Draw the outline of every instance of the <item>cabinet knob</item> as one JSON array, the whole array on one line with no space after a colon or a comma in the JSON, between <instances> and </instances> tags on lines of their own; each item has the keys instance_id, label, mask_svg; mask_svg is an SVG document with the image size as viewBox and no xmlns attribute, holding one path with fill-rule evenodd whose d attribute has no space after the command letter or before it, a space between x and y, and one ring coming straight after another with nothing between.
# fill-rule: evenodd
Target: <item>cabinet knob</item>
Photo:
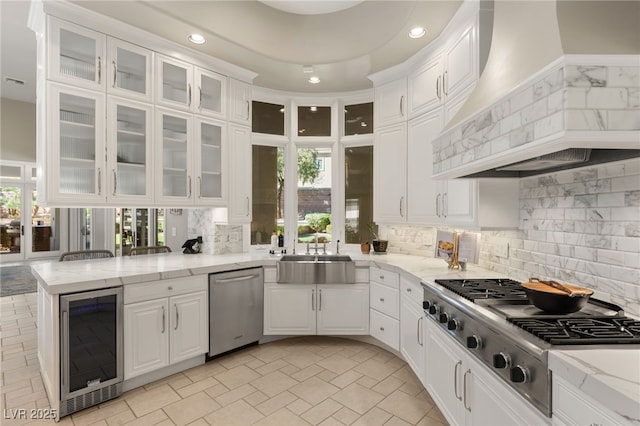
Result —
<instances>
[{"instance_id":1,"label":"cabinet knob","mask_svg":"<svg viewBox=\"0 0 640 426\"><path fill-rule=\"evenodd\" d=\"M411 288L407 288L406 291L409 293L411 293L412 289Z\"/></svg>"},{"instance_id":2,"label":"cabinet knob","mask_svg":"<svg viewBox=\"0 0 640 426\"><path fill-rule=\"evenodd\" d=\"M173 290L173 287L172 286L168 286L168 290Z\"/></svg>"},{"instance_id":3,"label":"cabinet knob","mask_svg":"<svg viewBox=\"0 0 640 426\"><path fill-rule=\"evenodd\" d=\"M384 331L384 327L380 327L380 331Z\"/></svg>"},{"instance_id":4,"label":"cabinet knob","mask_svg":"<svg viewBox=\"0 0 640 426\"><path fill-rule=\"evenodd\" d=\"M380 302L384 302L386 300L384 298L380 298L379 300Z\"/></svg>"}]
</instances>

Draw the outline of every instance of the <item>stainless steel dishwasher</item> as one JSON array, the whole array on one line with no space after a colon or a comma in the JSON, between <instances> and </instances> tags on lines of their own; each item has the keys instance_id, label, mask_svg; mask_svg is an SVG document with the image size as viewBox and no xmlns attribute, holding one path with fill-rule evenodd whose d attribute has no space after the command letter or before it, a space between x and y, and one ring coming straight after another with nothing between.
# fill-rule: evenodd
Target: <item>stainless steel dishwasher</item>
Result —
<instances>
[{"instance_id":1,"label":"stainless steel dishwasher","mask_svg":"<svg viewBox=\"0 0 640 426\"><path fill-rule=\"evenodd\" d=\"M229 272L210 274L209 283L209 317L210 325L209 356L213 356L259 341L263 335L263 312L264 284L262 268L252 268Z\"/></svg>"}]
</instances>

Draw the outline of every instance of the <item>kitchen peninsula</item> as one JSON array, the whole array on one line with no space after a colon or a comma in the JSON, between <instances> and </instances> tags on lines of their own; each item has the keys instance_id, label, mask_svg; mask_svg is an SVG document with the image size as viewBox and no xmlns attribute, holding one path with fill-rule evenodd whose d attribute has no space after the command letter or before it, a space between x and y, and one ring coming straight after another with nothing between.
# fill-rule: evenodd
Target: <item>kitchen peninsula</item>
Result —
<instances>
[{"instance_id":1,"label":"kitchen peninsula","mask_svg":"<svg viewBox=\"0 0 640 426\"><path fill-rule=\"evenodd\" d=\"M210 273L222 272L261 266L274 272L278 257L264 254L201 255L187 256L175 253L150 256L113 258L88 262L71 262L45 263L32 266L33 273L38 278L38 323L44 325L38 329L38 347L43 379L52 408L59 409L60 399L60 335L59 305L60 295L122 286L125 292L139 285L151 285L161 289L168 282L178 291L181 282L187 282L195 277L205 277ZM560 417L565 422L584 410L571 408L581 401L602 401L601 396L607 394L614 403L606 405L605 418L636 425L640 416L640 350L634 344L634 348L586 350L554 350L549 352L549 365L554 377L554 384L560 383L571 392L557 395L569 395L574 399L554 401L553 417L557 416L556 408L563 407ZM422 281L423 286L435 286L434 279L495 278L497 274L472 265L466 271L452 270L440 259L394 254L374 256L353 253L352 257L357 268L398 274L403 282L407 279ZM551 421L499 381L499 395L519 406L521 419L547 425ZM167 374L176 373L175 368L184 368L205 363L205 350L186 364L178 363L173 370L167 370ZM124 387L129 389L136 386L135 378L124 383ZM417 371L417 374L427 384L430 379ZM431 333L441 333L436 329ZM404 318L401 310L400 319Z\"/></svg>"}]
</instances>

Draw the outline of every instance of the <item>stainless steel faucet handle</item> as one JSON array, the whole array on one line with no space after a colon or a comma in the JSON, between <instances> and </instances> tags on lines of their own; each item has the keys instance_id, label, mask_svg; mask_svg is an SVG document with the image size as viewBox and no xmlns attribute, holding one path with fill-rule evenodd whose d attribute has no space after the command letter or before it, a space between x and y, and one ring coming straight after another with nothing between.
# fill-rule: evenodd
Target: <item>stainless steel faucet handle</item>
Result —
<instances>
[{"instance_id":1,"label":"stainless steel faucet handle","mask_svg":"<svg viewBox=\"0 0 640 426\"><path fill-rule=\"evenodd\" d=\"M340 240L337 240L336 243L336 254L339 254L339 248Z\"/></svg>"},{"instance_id":2,"label":"stainless steel faucet handle","mask_svg":"<svg viewBox=\"0 0 640 426\"><path fill-rule=\"evenodd\" d=\"M323 245L323 253L321 254L325 255L327 254L326 249L326 242L324 242Z\"/></svg>"},{"instance_id":3,"label":"stainless steel faucet handle","mask_svg":"<svg viewBox=\"0 0 640 426\"><path fill-rule=\"evenodd\" d=\"M310 244L311 243L307 242L306 249L306 255L309 255L310 253Z\"/></svg>"}]
</instances>

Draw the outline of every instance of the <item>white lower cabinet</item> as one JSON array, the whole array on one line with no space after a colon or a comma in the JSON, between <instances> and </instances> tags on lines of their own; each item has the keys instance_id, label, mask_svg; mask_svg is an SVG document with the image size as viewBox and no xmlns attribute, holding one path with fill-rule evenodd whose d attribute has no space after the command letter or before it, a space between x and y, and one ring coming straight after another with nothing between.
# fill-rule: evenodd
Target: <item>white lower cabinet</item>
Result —
<instances>
[{"instance_id":1,"label":"white lower cabinet","mask_svg":"<svg viewBox=\"0 0 640 426\"><path fill-rule=\"evenodd\" d=\"M465 352L463 348L433 322L428 320L426 338L427 351L426 356L426 365L427 389L449 423L460 425L549 425L549 419L545 417L513 391L489 370Z\"/></svg>"},{"instance_id":2,"label":"white lower cabinet","mask_svg":"<svg viewBox=\"0 0 640 426\"><path fill-rule=\"evenodd\" d=\"M370 314L370 335L396 351L400 350L400 330L399 315L400 311L399 292L400 283L399 274L372 267L370 269L370 288L369 292Z\"/></svg>"},{"instance_id":3,"label":"white lower cabinet","mask_svg":"<svg viewBox=\"0 0 640 426\"><path fill-rule=\"evenodd\" d=\"M400 352L421 382L425 383L425 354L424 329L426 317L422 308L422 295L419 280L414 280L401 276L400 281L401 290L400 303Z\"/></svg>"},{"instance_id":4,"label":"white lower cabinet","mask_svg":"<svg viewBox=\"0 0 640 426\"><path fill-rule=\"evenodd\" d=\"M208 352L208 301L206 288L207 284L206 275L191 278L164 280L157 282L134 285L125 287L124 325L124 376L126 380ZM185 285L180 284L187 280Z\"/></svg>"},{"instance_id":5,"label":"white lower cabinet","mask_svg":"<svg viewBox=\"0 0 640 426\"><path fill-rule=\"evenodd\" d=\"M553 414L552 415L552 424L561 426L588 425L597 426L631 424L632 422L619 416L601 403L586 395L579 389L556 374L553 376L552 399Z\"/></svg>"},{"instance_id":6,"label":"white lower cabinet","mask_svg":"<svg viewBox=\"0 0 640 426\"><path fill-rule=\"evenodd\" d=\"M264 330L264 335L365 335L369 333L369 284L341 284L323 285L265 283Z\"/></svg>"}]
</instances>

